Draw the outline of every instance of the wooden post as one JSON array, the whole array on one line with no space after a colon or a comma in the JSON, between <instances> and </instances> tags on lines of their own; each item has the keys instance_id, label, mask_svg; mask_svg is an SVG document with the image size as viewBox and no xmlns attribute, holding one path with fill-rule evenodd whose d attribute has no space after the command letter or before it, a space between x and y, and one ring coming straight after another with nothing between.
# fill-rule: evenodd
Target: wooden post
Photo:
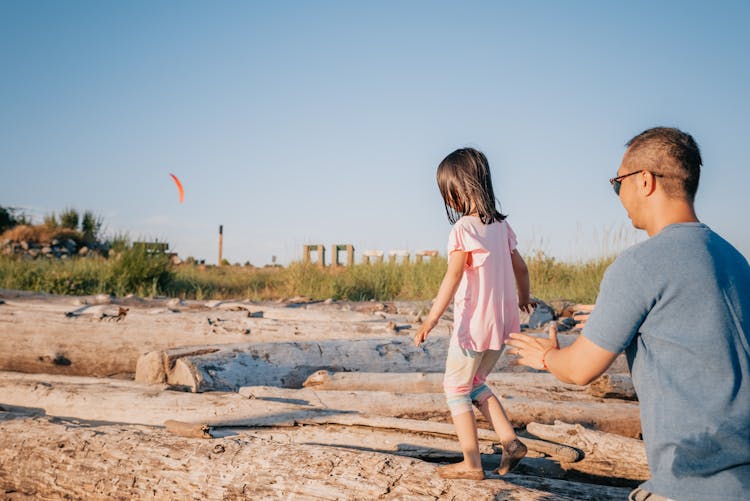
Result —
<instances>
[{"instance_id":1,"label":"wooden post","mask_svg":"<svg viewBox=\"0 0 750 501\"><path fill-rule=\"evenodd\" d=\"M218 264L219 268L222 264L223 244L223 225L219 225L219 247L218 260Z\"/></svg>"}]
</instances>

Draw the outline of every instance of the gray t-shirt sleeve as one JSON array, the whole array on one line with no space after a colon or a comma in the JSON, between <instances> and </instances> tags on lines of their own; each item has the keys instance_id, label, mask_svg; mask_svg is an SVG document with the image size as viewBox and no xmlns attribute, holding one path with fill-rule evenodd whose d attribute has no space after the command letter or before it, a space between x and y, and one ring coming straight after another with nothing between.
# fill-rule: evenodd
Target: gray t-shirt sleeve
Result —
<instances>
[{"instance_id":1,"label":"gray t-shirt sleeve","mask_svg":"<svg viewBox=\"0 0 750 501\"><path fill-rule=\"evenodd\" d=\"M606 271L601 284L595 307L583 329L582 335L602 348L613 353L618 353L624 350L632 341L655 301L644 286L645 274L642 267L626 252L616 259Z\"/></svg>"}]
</instances>

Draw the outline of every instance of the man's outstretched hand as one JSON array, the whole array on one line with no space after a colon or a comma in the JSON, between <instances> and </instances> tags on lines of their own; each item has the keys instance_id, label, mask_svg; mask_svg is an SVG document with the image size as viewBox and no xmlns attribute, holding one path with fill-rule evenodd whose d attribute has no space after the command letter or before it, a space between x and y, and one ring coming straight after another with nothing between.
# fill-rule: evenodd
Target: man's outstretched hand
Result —
<instances>
[{"instance_id":1,"label":"man's outstretched hand","mask_svg":"<svg viewBox=\"0 0 750 501\"><path fill-rule=\"evenodd\" d=\"M548 337L536 337L519 333L510 333L510 339L504 343L512 348L507 353L518 356L511 365L524 365L536 369L545 370L544 356L550 349L559 349L559 343L557 337L557 329L556 325L553 321L550 325Z\"/></svg>"}]
</instances>

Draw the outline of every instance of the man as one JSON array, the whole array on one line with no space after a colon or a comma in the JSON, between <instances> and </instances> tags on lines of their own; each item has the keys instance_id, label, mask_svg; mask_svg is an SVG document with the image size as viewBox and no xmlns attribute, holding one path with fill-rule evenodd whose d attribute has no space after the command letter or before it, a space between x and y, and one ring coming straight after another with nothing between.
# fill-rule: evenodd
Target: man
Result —
<instances>
[{"instance_id":1,"label":"man","mask_svg":"<svg viewBox=\"0 0 750 501\"><path fill-rule=\"evenodd\" d=\"M629 140L621 165L611 183L635 228L646 230L649 239L623 252L606 271L595 307L578 339L570 346L559 350L554 325L547 339L512 333L509 343L520 364L548 370L562 381L583 385L591 382L606 370L621 351L625 351L639 401L643 435L652 478L631 493L630 499L723 500L750 500L750 268L746 259L731 245L698 220L693 207L702 162L698 146L690 135L672 128L652 128Z\"/></svg>"}]
</instances>

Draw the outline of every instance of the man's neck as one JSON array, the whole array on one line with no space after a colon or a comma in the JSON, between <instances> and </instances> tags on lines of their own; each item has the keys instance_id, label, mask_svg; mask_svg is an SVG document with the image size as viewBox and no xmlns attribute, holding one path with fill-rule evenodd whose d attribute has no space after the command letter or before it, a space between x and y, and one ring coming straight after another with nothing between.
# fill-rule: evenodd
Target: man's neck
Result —
<instances>
[{"instance_id":1,"label":"man's neck","mask_svg":"<svg viewBox=\"0 0 750 501\"><path fill-rule=\"evenodd\" d=\"M666 199L660 205L648 227L646 229L649 237L657 234L666 227L673 224L699 222L695 212L693 203L685 200L680 200Z\"/></svg>"}]
</instances>

